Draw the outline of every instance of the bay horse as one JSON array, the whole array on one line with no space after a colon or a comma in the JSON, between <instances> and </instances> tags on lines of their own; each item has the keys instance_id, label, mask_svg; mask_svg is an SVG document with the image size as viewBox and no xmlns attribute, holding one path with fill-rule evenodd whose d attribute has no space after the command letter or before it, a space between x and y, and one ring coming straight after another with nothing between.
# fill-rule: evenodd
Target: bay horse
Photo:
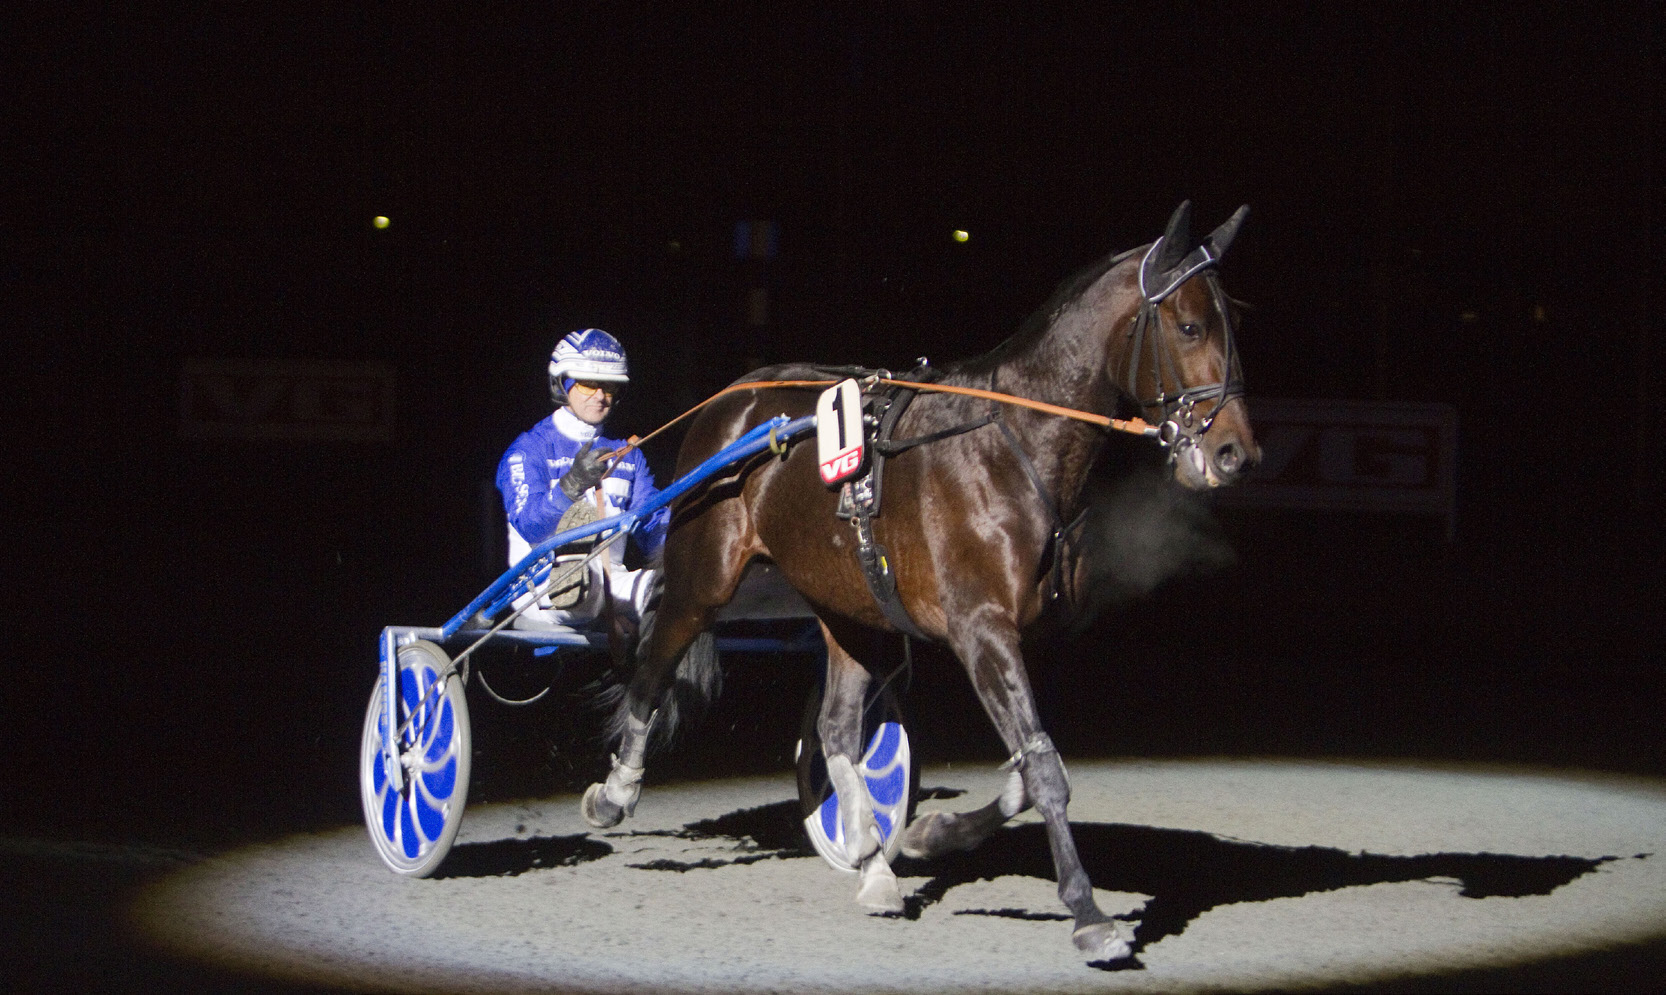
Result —
<instances>
[{"instance_id":1,"label":"bay horse","mask_svg":"<svg viewBox=\"0 0 1666 995\"><path fill-rule=\"evenodd\" d=\"M905 410L894 432L909 439L943 435L892 456L884 466L883 504L870 526L885 548L899 603L918 632L954 651L1011 757L1012 772L1003 795L975 813L925 815L907 828L904 851L920 857L971 846L1030 805L1044 817L1061 899L1074 917L1073 943L1093 961L1126 958L1131 948L1114 921L1097 907L1067 820L1068 783L1058 752L1040 724L1020 646L1020 632L1036 621L1060 584L1060 527L1081 509L1085 479L1105 437L1102 427L988 399L943 393L920 393ZM705 687L691 648L731 597L750 560L767 557L815 611L827 649L826 687L818 727L831 783L839 793L848 860L860 870L857 901L873 911L900 912L904 905L856 766L862 757L861 715L872 675L850 652L863 628L897 631L896 609L882 610L857 560L855 531L836 517L838 498L818 477L816 446L797 444L778 455L765 452L680 499L665 548L662 596L638 646L637 662L611 728L619 743L606 783L591 785L582 803L589 824L607 829L635 811L649 739L678 694ZM1108 257L1067 282L1020 332L984 355L945 367L937 383L980 388L1102 415L1133 409L1161 428L1176 480L1194 490L1229 484L1260 458L1245 404L1229 303L1214 269L1248 211L1243 207L1199 244L1190 242L1190 204L1181 205L1156 243ZM771 387L727 393L700 411L679 450L679 476L769 416L811 414L817 391ZM747 381L832 379L812 366L782 365L755 371Z\"/></svg>"}]
</instances>

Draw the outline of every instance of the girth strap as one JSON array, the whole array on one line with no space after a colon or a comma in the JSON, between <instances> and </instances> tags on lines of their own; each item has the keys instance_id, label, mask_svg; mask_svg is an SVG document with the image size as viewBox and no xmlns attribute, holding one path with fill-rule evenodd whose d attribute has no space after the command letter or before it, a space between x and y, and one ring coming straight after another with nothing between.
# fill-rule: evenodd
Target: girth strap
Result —
<instances>
[{"instance_id":1,"label":"girth strap","mask_svg":"<svg viewBox=\"0 0 1666 995\"><path fill-rule=\"evenodd\" d=\"M895 452L888 452L886 442L916 393L901 386L891 388L883 401L884 407L874 431L872 451L866 476L845 483L844 494L848 499L851 523L856 533L856 557L870 592L886 621L905 635L929 641L928 637L910 617L897 592L895 576L886 549L874 539L872 519L880 515L885 458Z\"/></svg>"},{"instance_id":2,"label":"girth strap","mask_svg":"<svg viewBox=\"0 0 1666 995\"><path fill-rule=\"evenodd\" d=\"M870 516L858 506L853 522L858 538L856 551L859 564L871 594L886 620L895 628L906 635L927 641L931 640L914 622L902 604L896 589L895 575L891 568L886 550L873 539Z\"/></svg>"}]
</instances>

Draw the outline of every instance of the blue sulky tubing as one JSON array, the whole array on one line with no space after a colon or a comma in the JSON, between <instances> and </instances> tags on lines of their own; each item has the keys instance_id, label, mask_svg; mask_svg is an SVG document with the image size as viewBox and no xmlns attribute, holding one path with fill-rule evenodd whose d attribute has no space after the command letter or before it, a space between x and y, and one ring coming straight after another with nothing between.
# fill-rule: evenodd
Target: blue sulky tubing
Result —
<instances>
[{"instance_id":1,"label":"blue sulky tubing","mask_svg":"<svg viewBox=\"0 0 1666 995\"><path fill-rule=\"evenodd\" d=\"M379 643L380 666L385 679L385 708L388 719L383 728L383 746L386 757L400 757L397 730L399 684L396 661L398 649L414 639L425 639L444 644L485 608L492 618L513 599L548 573L549 565L538 562L556 548L584 538L619 529L634 529L639 522L726 468L814 428L816 419L814 415L793 419L781 414L761 423L667 487L639 509L556 534L533 549L441 628L389 626L383 629ZM569 638L555 637L554 633L526 633L525 641L569 643ZM597 644L597 634L571 633L570 645ZM397 789L403 790L403 767L395 762L389 768ZM500 632L497 636L515 638L519 633Z\"/></svg>"},{"instance_id":2,"label":"blue sulky tubing","mask_svg":"<svg viewBox=\"0 0 1666 995\"><path fill-rule=\"evenodd\" d=\"M638 509L558 533L538 545L445 624L440 631L443 638L448 639L459 631L482 610L491 607L493 616L519 594L516 588L526 582L534 582L549 569L538 562L554 550L582 539L613 531L634 529L640 522L721 471L756 454L803 433L817 425L814 414L791 420L785 415L778 415L761 423L675 481Z\"/></svg>"}]
</instances>

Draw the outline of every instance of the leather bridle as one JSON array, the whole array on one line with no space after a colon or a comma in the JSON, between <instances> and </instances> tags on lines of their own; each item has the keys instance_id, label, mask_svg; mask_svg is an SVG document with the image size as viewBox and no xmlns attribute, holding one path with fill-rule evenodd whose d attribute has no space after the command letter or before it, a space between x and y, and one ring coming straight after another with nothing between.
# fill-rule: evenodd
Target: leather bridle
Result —
<instances>
[{"instance_id":1,"label":"leather bridle","mask_svg":"<svg viewBox=\"0 0 1666 995\"><path fill-rule=\"evenodd\" d=\"M1205 241L1173 267L1160 272L1153 261L1161 257L1166 236L1153 243L1141 261L1137 277L1142 299L1138 313L1128 333L1131 342L1125 392L1145 410L1158 409L1162 414L1158 434L1159 442L1170 450L1170 461L1178 460L1188 447L1197 446L1225 405L1245 394L1230 308L1215 271L1220 255ZM1160 304L1196 275L1204 277L1223 329L1226 372L1223 381L1178 389L1178 393L1168 394L1165 384L1181 384L1172 343L1164 333ZM1138 379L1147 340L1157 393L1143 399L1139 392ZM1214 401L1206 416L1195 411L1200 402Z\"/></svg>"}]
</instances>

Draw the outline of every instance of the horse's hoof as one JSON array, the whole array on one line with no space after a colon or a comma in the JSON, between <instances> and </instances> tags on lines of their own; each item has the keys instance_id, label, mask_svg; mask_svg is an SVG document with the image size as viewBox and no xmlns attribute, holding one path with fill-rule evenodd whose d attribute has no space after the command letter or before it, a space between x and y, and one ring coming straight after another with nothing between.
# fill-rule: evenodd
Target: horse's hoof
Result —
<instances>
[{"instance_id":1,"label":"horse's hoof","mask_svg":"<svg viewBox=\"0 0 1666 995\"><path fill-rule=\"evenodd\" d=\"M919 817L905 829L900 851L906 856L918 859L928 859L939 855L943 850L937 838L944 828L954 820L954 815L942 812L931 812Z\"/></svg>"},{"instance_id":2,"label":"horse's hoof","mask_svg":"<svg viewBox=\"0 0 1666 995\"><path fill-rule=\"evenodd\" d=\"M1121 936L1115 921L1104 921L1083 926L1074 931L1073 940L1078 950L1087 955L1089 961L1113 961L1128 958L1132 953L1131 945Z\"/></svg>"},{"instance_id":3,"label":"horse's hoof","mask_svg":"<svg viewBox=\"0 0 1666 995\"><path fill-rule=\"evenodd\" d=\"M866 875L859 886L857 901L864 908L877 913L898 914L904 911L904 903L894 875Z\"/></svg>"},{"instance_id":4,"label":"horse's hoof","mask_svg":"<svg viewBox=\"0 0 1666 995\"><path fill-rule=\"evenodd\" d=\"M622 821L626 814L623 807L614 804L606 798L605 785L595 782L586 790L581 803L581 812L587 823L595 829L607 829L616 826Z\"/></svg>"}]
</instances>

